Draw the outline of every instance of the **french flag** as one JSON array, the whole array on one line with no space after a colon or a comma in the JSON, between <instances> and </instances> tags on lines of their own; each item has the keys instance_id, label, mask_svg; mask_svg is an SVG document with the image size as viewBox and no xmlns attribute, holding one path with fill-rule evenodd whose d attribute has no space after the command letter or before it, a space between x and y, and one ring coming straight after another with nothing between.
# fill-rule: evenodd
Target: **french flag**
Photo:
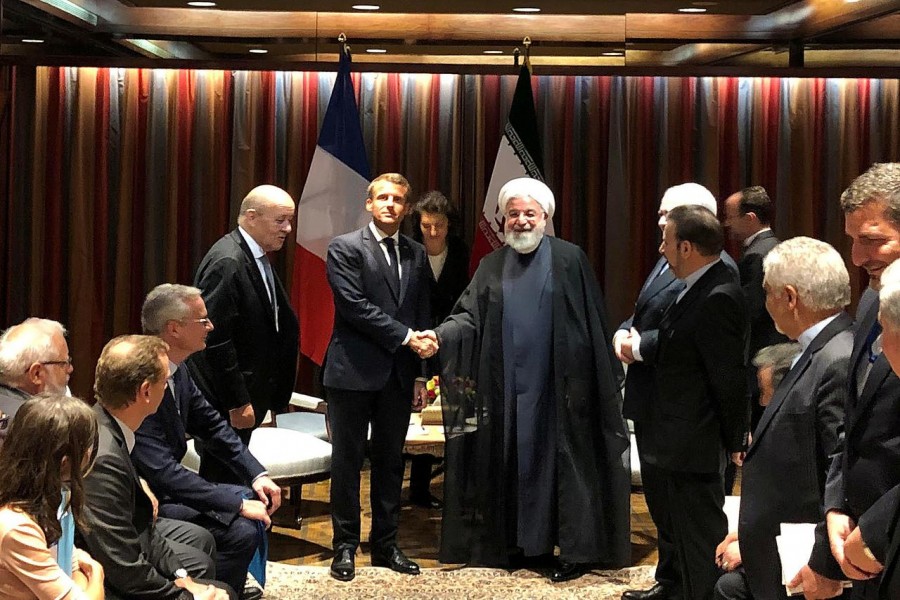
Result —
<instances>
[{"instance_id":1,"label":"french flag","mask_svg":"<svg viewBox=\"0 0 900 600\"><path fill-rule=\"evenodd\" d=\"M296 248L291 299L299 318L301 330L300 351L321 367L332 332L334 316L333 297L326 278L326 253L329 242L334 237L363 227L372 218L363 208L370 176L354 89L350 74L351 58L348 50L341 52L336 81L326 111L308 176L298 206L296 236Z\"/></svg>"}]
</instances>

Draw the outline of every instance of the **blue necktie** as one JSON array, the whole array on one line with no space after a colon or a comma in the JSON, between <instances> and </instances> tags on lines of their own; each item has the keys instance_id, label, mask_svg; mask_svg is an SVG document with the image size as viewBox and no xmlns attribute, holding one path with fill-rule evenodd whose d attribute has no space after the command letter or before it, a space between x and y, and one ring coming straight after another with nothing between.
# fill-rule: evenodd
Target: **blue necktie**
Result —
<instances>
[{"instance_id":1,"label":"blue necktie","mask_svg":"<svg viewBox=\"0 0 900 600\"><path fill-rule=\"evenodd\" d=\"M400 280L399 267L397 256L395 252L395 242L393 238L389 237L386 237L381 239L388 251L389 259L395 281L399 284Z\"/></svg>"},{"instance_id":2,"label":"blue necktie","mask_svg":"<svg viewBox=\"0 0 900 600\"><path fill-rule=\"evenodd\" d=\"M74 546L75 525L72 512L69 506L69 501L70 491L64 487L61 493L61 502L59 507L57 516L61 527L61 536L57 543L57 563L66 575L72 577Z\"/></svg>"},{"instance_id":3,"label":"blue necktie","mask_svg":"<svg viewBox=\"0 0 900 600\"><path fill-rule=\"evenodd\" d=\"M880 351L874 351L873 347L877 339L882 332L882 328L880 322L876 320L866 339L865 346L868 352L868 357L869 363L874 363L880 355Z\"/></svg>"}]
</instances>

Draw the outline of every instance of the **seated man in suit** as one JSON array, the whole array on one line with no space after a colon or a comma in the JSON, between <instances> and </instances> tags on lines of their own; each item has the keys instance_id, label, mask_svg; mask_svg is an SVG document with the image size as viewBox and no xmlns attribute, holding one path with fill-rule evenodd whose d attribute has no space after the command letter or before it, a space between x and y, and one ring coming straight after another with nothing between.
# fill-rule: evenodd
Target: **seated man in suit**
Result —
<instances>
[{"instance_id":1,"label":"seated man in suit","mask_svg":"<svg viewBox=\"0 0 900 600\"><path fill-rule=\"evenodd\" d=\"M824 518L823 502L825 481L832 457L836 450L843 422L850 354L852 350L852 319L843 309L850 301L849 275L840 254L827 243L804 237L798 237L783 242L770 251L764 260L765 305L778 330L799 342L801 351L761 417L744 461L738 535L742 570L734 571L737 565L733 557L717 555L716 562L726 573L716 584L716 598L730 600L753 598L786 598L775 539L782 523L817 523Z\"/></svg>"},{"instance_id":2,"label":"seated man in suit","mask_svg":"<svg viewBox=\"0 0 900 600\"><path fill-rule=\"evenodd\" d=\"M32 396L46 392L65 395L69 378L73 370L71 358L65 337L67 331L59 322L32 317L5 330L0 337L0 412L5 413L10 423L20 406ZM0 442L5 434L0 429Z\"/></svg>"},{"instance_id":3,"label":"seated man in suit","mask_svg":"<svg viewBox=\"0 0 900 600\"><path fill-rule=\"evenodd\" d=\"M242 590L242 599L258 598L262 594L257 587L244 587L248 566L258 546L258 521L270 526L269 515L280 506L280 489L266 474L265 470L218 411L214 409L195 385L187 369L181 365L189 355L204 348L207 333L213 329L199 288L162 283L146 296L141 317L144 334L160 336L169 346L168 357L172 374L159 411L145 419L136 433L136 442L132 456L135 466L160 498L160 516L192 522L210 531L217 541L217 576L236 590ZM187 451L186 434L204 442L207 451L232 468L244 485L212 483L183 467L180 463Z\"/></svg>"},{"instance_id":4,"label":"seated man in suit","mask_svg":"<svg viewBox=\"0 0 900 600\"><path fill-rule=\"evenodd\" d=\"M223 600L237 597L225 583L202 581L198 578L211 578L216 570L210 552L215 552L212 535L196 528L205 537L190 544L169 541L160 532L160 523L154 524L152 503L144 493L129 455L135 444L135 432L147 416L156 412L163 397L169 373L167 344L155 336L121 336L112 340L104 347L97 365L94 389L98 403L94 408L99 424L99 441L96 462L84 481L86 512L85 528L78 526L81 544L104 568L106 574L105 587L107 599L188 600L192 598ZM208 552L197 549L203 544Z\"/></svg>"}]
</instances>

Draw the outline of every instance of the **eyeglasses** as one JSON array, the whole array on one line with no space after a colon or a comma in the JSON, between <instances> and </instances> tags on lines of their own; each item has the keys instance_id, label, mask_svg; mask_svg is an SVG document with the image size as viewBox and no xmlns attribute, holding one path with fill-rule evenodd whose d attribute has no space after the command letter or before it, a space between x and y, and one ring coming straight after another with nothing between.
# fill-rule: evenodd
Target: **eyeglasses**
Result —
<instances>
[{"instance_id":1,"label":"eyeglasses","mask_svg":"<svg viewBox=\"0 0 900 600\"><path fill-rule=\"evenodd\" d=\"M205 327L209 327L213 324L209 318L202 318L200 319L182 319L181 322L186 323L196 323L200 324Z\"/></svg>"},{"instance_id":2,"label":"eyeglasses","mask_svg":"<svg viewBox=\"0 0 900 600\"><path fill-rule=\"evenodd\" d=\"M54 365L70 367L74 364L71 357L64 360L50 361L41 361L40 364L45 365Z\"/></svg>"}]
</instances>

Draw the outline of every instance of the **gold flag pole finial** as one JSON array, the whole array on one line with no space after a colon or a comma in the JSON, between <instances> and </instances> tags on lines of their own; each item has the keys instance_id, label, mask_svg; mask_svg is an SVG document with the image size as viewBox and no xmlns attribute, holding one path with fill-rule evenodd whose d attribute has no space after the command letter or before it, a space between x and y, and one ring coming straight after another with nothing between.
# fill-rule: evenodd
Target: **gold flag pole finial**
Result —
<instances>
[{"instance_id":1,"label":"gold flag pole finial","mask_svg":"<svg viewBox=\"0 0 900 600\"><path fill-rule=\"evenodd\" d=\"M523 40L523 44L525 48L525 65L528 69L530 73L532 69L530 59L530 50L532 43L531 37L526 36Z\"/></svg>"}]
</instances>

